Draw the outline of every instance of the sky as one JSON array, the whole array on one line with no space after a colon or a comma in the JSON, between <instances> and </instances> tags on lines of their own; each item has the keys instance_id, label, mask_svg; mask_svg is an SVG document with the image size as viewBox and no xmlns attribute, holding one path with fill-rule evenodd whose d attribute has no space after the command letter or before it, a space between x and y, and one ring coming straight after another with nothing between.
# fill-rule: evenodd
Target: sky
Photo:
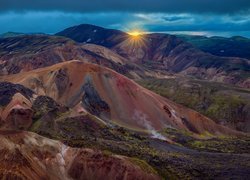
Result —
<instances>
[{"instance_id":1,"label":"sky","mask_svg":"<svg viewBox=\"0 0 250 180\"><path fill-rule=\"evenodd\" d=\"M124 31L139 30L147 32L165 32L181 34L188 34L214 36L212 35L229 36L240 35L250 37L250 0L0 0L0 33L11 31L13 32L36 33L45 33L52 34L60 31L68 27L85 23L97 25L109 28L119 29Z\"/></svg>"}]
</instances>

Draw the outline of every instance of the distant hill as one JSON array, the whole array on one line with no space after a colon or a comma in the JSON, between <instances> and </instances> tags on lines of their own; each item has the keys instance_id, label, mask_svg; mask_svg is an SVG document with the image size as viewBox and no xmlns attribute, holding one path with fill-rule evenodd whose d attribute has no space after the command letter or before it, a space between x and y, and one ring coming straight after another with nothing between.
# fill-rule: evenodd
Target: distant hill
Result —
<instances>
[{"instance_id":1,"label":"distant hill","mask_svg":"<svg viewBox=\"0 0 250 180\"><path fill-rule=\"evenodd\" d=\"M12 32L5 32L7 33L0 34L0 38L2 38L15 37L25 35L24 33Z\"/></svg>"},{"instance_id":2,"label":"distant hill","mask_svg":"<svg viewBox=\"0 0 250 180\"><path fill-rule=\"evenodd\" d=\"M178 35L176 36L187 42L191 43L191 44L205 52L209 52L210 53L218 56L231 57L237 57L250 59L250 39L243 37L239 36L235 36L230 38L220 37L215 36L213 37L200 36L184 35Z\"/></svg>"},{"instance_id":3,"label":"distant hill","mask_svg":"<svg viewBox=\"0 0 250 180\"><path fill-rule=\"evenodd\" d=\"M27 35L47 35L44 33L27 33L13 32L5 32L7 33L0 34L0 38L4 38L17 37Z\"/></svg>"},{"instance_id":4,"label":"distant hill","mask_svg":"<svg viewBox=\"0 0 250 180\"><path fill-rule=\"evenodd\" d=\"M78 42L87 43L89 43L101 45L107 47L111 47L123 41L127 34L121 31L112 29L108 29L101 27L93 25L87 24L81 24L81 25L70 27L58 33L55 34L58 36L64 36L72 39Z\"/></svg>"}]
</instances>

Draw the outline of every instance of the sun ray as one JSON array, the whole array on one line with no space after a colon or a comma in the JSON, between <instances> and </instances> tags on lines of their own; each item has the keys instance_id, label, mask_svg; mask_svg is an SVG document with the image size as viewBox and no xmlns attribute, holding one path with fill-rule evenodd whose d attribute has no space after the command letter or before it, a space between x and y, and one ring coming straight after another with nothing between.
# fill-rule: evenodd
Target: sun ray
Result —
<instances>
[{"instance_id":1,"label":"sun ray","mask_svg":"<svg viewBox=\"0 0 250 180\"><path fill-rule=\"evenodd\" d=\"M128 45L132 48L134 49L135 48L141 48L146 46L146 43L147 41L145 32L144 32L140 30L134 30L127 32L128 36L126 39L124 43Z\"/></svg>"},{"instance_id":2,"label":"sun ray","mask_svg":"<svg viewBox=\"0 0 250 180\"><path fill-rule=\"evenodd\" d=\"M137 37L143 34L143 32L135 30L136 31L131 31L127 33L132 36Z\"/></svg>"}]
</instances>

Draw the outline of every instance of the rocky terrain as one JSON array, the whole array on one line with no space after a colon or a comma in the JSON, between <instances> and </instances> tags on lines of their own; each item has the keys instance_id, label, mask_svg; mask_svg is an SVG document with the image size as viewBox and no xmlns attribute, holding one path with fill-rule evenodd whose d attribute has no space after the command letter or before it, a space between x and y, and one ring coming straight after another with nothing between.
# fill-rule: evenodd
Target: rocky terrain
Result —
<instances>
[{"instance_id":1,"label":"rocky terrain","mask_svg":"<svg viewBox=\"0 0 250 180\"><path fill-rule=\"evenodd\" d=\"M250 39L244 37L238 36L230 37L232 38L219 37L213 36L215 37L198 36L180 35L177 36L185 41L190 43L201 50L218 56L229 57L238 57L248 59L250 59Z\"/></svg>"},{"instance_id":2,"label":"rocky terrain","mask_svg":"<svg viewBox=\"0 0 250 180\"><path fill-rule=\"evenodd\" d=\"M2 162L0 170L1 176L7 178L27 178L38 179L42 178L65 179L100 179L105 175L109 179L115 177L129 179L150 179L169 178L173 179L180 178L200 178L206 176L208 179L217 177L236 177L247 178L249 171L249 137L241 133L236 133L233 131L224 131L219 128L220 135L215 132L207 132L199 133L188 130L171 127L166 127L158 131L152 129L143 131L129 127L122 126L116 122L103 120L92 114L83 106L75 108L69 108L47 96L41 96L21 85L4 82L1 85L1 93L5 93L9 95L4 104L1 104L1 113L0 142L1 146ZM31 131L38 134L31 133L26 131ZM7 114L8 118L4 118ZM74 61L73 64L78 63ZM230 132L229 136L226 134Z\"/></svg>"},{"instance_id":3,"label":"rocky terrain","mask_svg":"<svg viewBox=\"0 0 250 180\"><path fill-rule=\"evenodd\" d=\"M101 179L104 175L108 180L113 178L118 179L160 179L159 175L146 163L145 162L143 167L138 165L130 158L123 156L105 154L99 151L83 148L72 148L65 145L58 141L48 139L30 132L20 132L0 131L0 140L1 148L0 152L1 156L0 175L2 179Z\"/></svg>"},{"instance_id":4,"label":"rocky terrain","mask_svg":"<svg viewBox=\"0 0 250 180\"><path fill-rule=\"evenodd\" d=\"M57 63L71 60L76 59L81 60L84 62L90 62L105 66L113 69L122 74L132 77L137 77L155 74L155 72L149 71L142 68L132 63L128 62L122 57L108 49L107 48L95 45L90 45L78 44L71 40L66 38L46 35L26 35L22 36L14 37L0 39L0 75L14 74L52 65Z\"/></svg>"}]
</instances>

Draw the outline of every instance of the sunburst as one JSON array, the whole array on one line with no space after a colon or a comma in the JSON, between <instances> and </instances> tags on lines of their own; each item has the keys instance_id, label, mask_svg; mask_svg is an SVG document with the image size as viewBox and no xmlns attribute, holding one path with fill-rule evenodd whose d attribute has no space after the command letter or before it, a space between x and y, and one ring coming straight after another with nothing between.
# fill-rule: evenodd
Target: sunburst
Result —
<instances>
[{"instance_id":1,"label":"sunburst","mask_svg":"<svg viewBox=\"0 0 250 180\"><path fill-rule=\"evenodd\" d=\"M135 30L136 31L129 31L128 33L130 36L137 37L143 34L143 32Z\"/></svg>"},{"instance_id":2,"label":"sunburst","mask_svg":"<svg viewBox=\"0 0 250 180\"><path fill-rule=\"evenodd\" d=\"M146 36L145 32L138 30L134 30L127 32L128 36L125 41L126 44L131 46L131 48L137 48L146 46Z\"/></svg>"}]
</instances>

